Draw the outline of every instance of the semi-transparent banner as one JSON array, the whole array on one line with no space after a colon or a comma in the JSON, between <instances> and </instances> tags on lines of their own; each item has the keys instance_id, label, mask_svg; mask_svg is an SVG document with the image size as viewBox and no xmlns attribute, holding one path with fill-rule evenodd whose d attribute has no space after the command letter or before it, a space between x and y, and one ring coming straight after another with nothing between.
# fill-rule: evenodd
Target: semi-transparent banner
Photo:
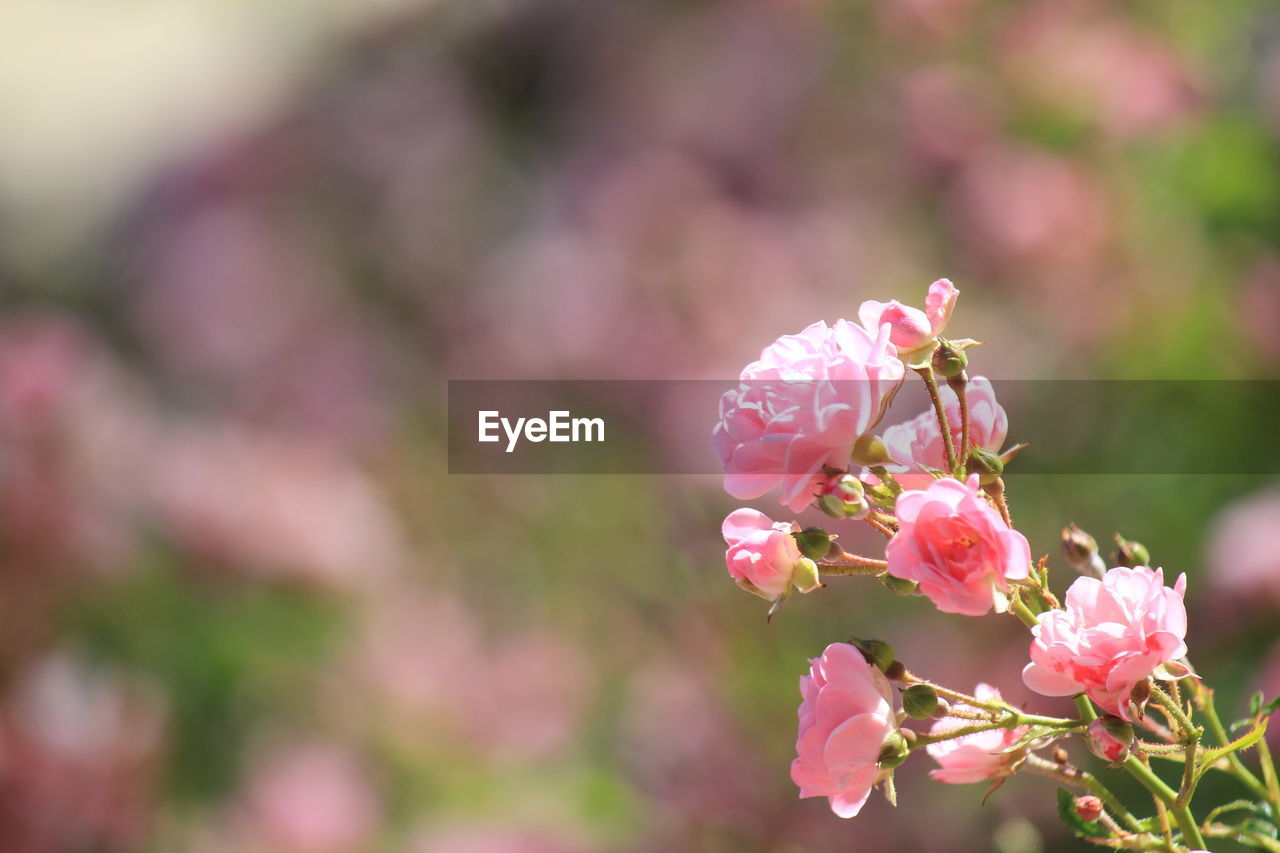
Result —
<instances>
[{"instance_id":1,"label":"semi-transparent banner","mask_svg":"<svg viewBox=\"0 0 1280 853\"><path fill-rule=\"evenodd\" d=\"M448 384L448 461L450 474L714 474L722 471L721 453L726 443L745 440L763 447L788 442L788 425L802 418L848 432L872 424L870 431L884 436L890 428L898 446L935 420L916 417L931 410L923 385L908 378L883 414L866 403L881 398L869 384L855 381L610 380L451 380ZM986 428L983 440L994 441L991 430L1006 424L1001 446L1030 442L1010 466L1010 474L1280 474L1280 381L1160 380L996 380L977 394L978 383L970 382L969 400L974 433ZM738 414L720 428L727 435L713 448L712 433L721 418L726 393ZM800 473L809 462L803 453L778 455L782 465ZM955 429L959 409L953 393L943 389ZM759 416L742 417L741 408L759 406Z\"/></svg>"}]
</instances>

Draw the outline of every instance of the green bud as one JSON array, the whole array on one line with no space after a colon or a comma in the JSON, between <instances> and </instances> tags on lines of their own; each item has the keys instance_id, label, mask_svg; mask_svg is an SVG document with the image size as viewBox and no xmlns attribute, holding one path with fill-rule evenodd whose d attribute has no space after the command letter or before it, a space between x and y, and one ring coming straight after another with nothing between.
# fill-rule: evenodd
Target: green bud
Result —
<instances>
[{"instance_id":1,"label":"green bud","mask_svg":"<svg viewBox=\"0 0 1280 853\"><path fill-rule=\"evenodd\" d=\"M878 766L882 769L892 769L902 764L910 754L910 745L900 731L895 731L886 738L878 757Z\"/></svg>"},{"instance_id":2,"label":"green bud","mask_svg":"<svg viewBox=\"0 0 1280 853\"><path fill-rule=\"evenodd\" d=\"M795 539L800 550L803 555L813 560L821 559L826 556L830 549L832 540L829 534L820 527L807 527L801 531L791 534Z\"/></svg>"},{"instance_id":3,"label":"green bud","mask_svg":"<svg viewBox=\"0 0 1280 853\"><path fill-rule=\"evenodd\" d=\"M951 342L941 338L932 356L932 368L937 375L948 379L959 376L965 369L968 363L968 358L964 350L956 346Z\"/></svg>"},{"instance_id":4,"label":"green bud","mask_svg":"<svg viewBox=\"0 0 1280 853\"><path fill-rule=\"evenodd\" d=\"M969 474L977 474L981 484L985 486L992 485L1000 479L1004 470L1004 464L999 455L980 447L975 447L971 451L966 464L966 469Z\"/></svg>"},{"instance_id":5,"label":"green bud","mask_svg":"<svg viewBox=\"0 0 1280 853\"><path fill-rule=\"evenodd\" d=\"M898 595L906 595L915 594L918 590L919 585L917 582L892 576L886 572L877 576L883 585L892 592Z\"/></svg>"},{"instance_id":6,"label":"green bud","mask_svg":"<svg viewBox=\"0 0 1280 853\"><path fill-rule=\"evenodd\" d=\"M893 462L886 446L881 438L873 434L868 433L859 437L855 443L851 456L852 461L859 465L868 467L892 464Z\"/></svg>"},{"instance_id":7,"label":"green bud","mask_svg":"<svg viewBox=\"0 0 1280 853\"><path fill-rule=\"evenodd\" d=\"M812 559L804 557L793 568L791 581L799 593L807 593L822 586L819 576L818 568Z\"/></svg>"},{"instance_id":8,"label":"green bud","mask_svg":"<svg viewBox=\"0 0 1280 853\"><path fill-rule=\"evenodd\" d=\"M911 718L923 720L932 717L937 710L939 705L938 695L932 686L924 684L913 684L902 692L902 708Z\"/></svg>"},{"instance_id":9,"label":"green bud","mask_svg":"<svg viewBox=\"0 0 1280 853\"><path fill-rule=\"evenodd\" d=\"M1150 556L1146 547L1138 542L1123 538L1120 534L1116 532L1115 537L1118 549L1114 556L1115 564L1119 566L1132 567L1150 565Z\"/></svg>"},{"instance_id":10,"label":"green bud","mask_svg":"<svg viewBox=\"0 0 1280 853\"><path fill-rule=\"evenodd\" d=\"M885 673L895 661L895 651L889 643L876 639L862 639L854 638L850 640L868 662Z\"/></svg>"}]
</instances>

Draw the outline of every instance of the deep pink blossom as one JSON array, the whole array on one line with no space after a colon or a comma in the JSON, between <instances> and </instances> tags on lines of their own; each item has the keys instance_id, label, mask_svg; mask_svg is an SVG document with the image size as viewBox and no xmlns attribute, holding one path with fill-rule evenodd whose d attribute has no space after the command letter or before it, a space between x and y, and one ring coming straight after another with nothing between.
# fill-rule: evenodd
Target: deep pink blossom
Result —
<instances>
[{"instance_id":1,"label":"deep pink blossom","mask_svg":"<svg viewBox=\"0 0 1280 853\"><path fill-rule=\"evenodd\" d=\"M902 381L904 368L896 353L887 324L872 333L849 321L840 320L829 328L824 321L813 324L799 334L781 337L762 352L760 359L742 370L740 386L721 397L720 420L713 431L713 444L724 466L726 491L742 500L757 498L781 483L783 504L798 512L808 505L825 480L823 466L847 467L855 441L878 424Z\"/></svg>"},{"instance_id":2,"label":"deep pink blossom","mask_svg":"<svg viewBox=\"0 0 1280 853\"><path fill-rule=\"evenodd\" d=\"M1029 574L1030 546L1022 534L1009 528L978 490L978 477L973 474L965 484L950 478L933 481L926 489L901 492L895 505L900 529L886 547L889 575L918 582L920 591L944 612L980 616L994 608L1003 613L1008 607L1009 582L1023 579Z\"/></svg>"},{"instance_id":3,"label":"deep pink blossom","mask_svg":"<svg viewBox=\"0 0 1280 853\"><path fill-rule=\"evenodd\" d=\"M1134 688L1151 676L1167 678L1174 676L1162 666L1186 655L1187 616L1183 601L1186 583L1185 574L1180 575L1172 588L1165 587L1162 569L1113 567L1101 579L1078 577L1066 592L1065 609L1040 613L1030 649L1031 660L1022 673L1026 686L1046 696L1061 696L1084 693L1112 714L1132 723L1145 697L1134 694Z\"/></svg>"},{"instance_id":4,"label":"deep pink blossom","mask_svg":"<svg viewBox=\"0 0 1280 853\"><path fill-rule=\"evenodd\" d=\"M867 663L859 651L848 643L834 643L827 647L820 658L811 660L811 672L799 679L803 700L798 710L799 724L796 759L792 762L791 777L800 789L800 797L828 796L833 810L839 817L852 817L860 811L874 785L888 772L879 765L882 749L897 733L891 687L882 672Z\"/></svg>"},{"instance_id":5,"label":"deep pink blossom","mask_svg":"<svg viewBox=\"0 0 1280 853\"><path fill-rule=\"evenodd\" d=\"M931 778L945 783L960 784L974 783L1011 774L1023 756L1025 751L1013 748L1029 728L1020 726L1010 729L994 729L967 735L928 745L927 752L941 767L930 772ZM949 717L936 722L930 730L930 734L939 734L972 724L970 720ZM985 683L979 683L973 695L980 700L1001 700L999 690ZM978 711L962 703L957 708Z\"/></svg>"}]
</instances>

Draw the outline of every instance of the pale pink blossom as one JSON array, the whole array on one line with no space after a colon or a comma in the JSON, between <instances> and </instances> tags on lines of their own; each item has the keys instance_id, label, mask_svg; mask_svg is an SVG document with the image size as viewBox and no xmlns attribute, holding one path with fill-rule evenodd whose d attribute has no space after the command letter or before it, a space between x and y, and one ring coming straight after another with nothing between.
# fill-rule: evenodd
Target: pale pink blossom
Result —
<instances>
[{"instance_id":1,"label":"pale pink blossom","mask_svg":"<svg viewBox=\"0 0 1280 853\"><path fill-rule=\"evenodd\" d=\"M883 324L889 324L891 329L890 338L902 356L919 354L922 350L931 349L948 323L959 294L958 289L947 279L939 279L931 284L926 295L926 306L924 311L914 307L904 305L895 300L884 303L872 300L864 301L859 310L859 321L873 335Z\"/></svg>"},{"instance_id":2,"label":"pale pink blossom","mask_svg":"<svg viewBox=\"0 0 1280 853\"><path fill-rule=\"evenodd\" d=\"M1140 566L1111 568L1102 579L1078 577L1066 592L1065 609L1040 613L1030 649L1031 662L1024 668L1023 679L1029 688L1049 697L1084 693L1107 711L1132 723L1145 697L1134 695L1134 688L1151 676L1173 677L1163 666L1186 655L1187 614L1183 602L1186 583L1185 574L1180 575L1171 589L1164 585L1163 570Z\"/></svg>"},{"instance_id":3,"label":"pale pink blossom","mask_svg":"<svg viewBox=\"0 0 1280 853\"><path fill-rule=\"evenodd\" d=\"M801 529L793 522L774 522L761 512L748 508L741 508L728 515L722 525L722 533L727 545L726 562L729 573L741 587L764 598L772 599L784 594L793 581L802 593L816 588L817 577L815 565L803 557L793 534Z\"/></svg>"},{"instance_id":4,"label":"pale pink blossom","mask_svg":"<svg viewBox=\"0 0 1280 853\"><path fill-rule=\"evenodd\" d=\"M879 423L905 373L892 342L887 322L872 333L852 322L840 320L830 327L824 322L813 323L798 335L782 336L762 352L760 359L742 370L740 386L721 397L720 420L713 431L712 442L724 466L726 491L742 500L757 498L778 484L782 486L781 502L797 512L807 506L824 481L823 465L846 468L856 440Z\"/></svg>"},{"instance_id":5,"label":"pale pink blossom","mask_svg":"<svg viewBox=\"0 0 1280 853\"><path fill-rule=\"evenodd\" d=\"M967 784L1010 775L1025 753L1014 747L1030 727L1020 726L1010 729L997 729L966 735L932 744L926 748L928 753L941 767L930 772L930 777L938 781L954 784ZM944 733L971 724L970 720L948 717L936 722L929 732L934 735ZM998 689L981 682L975 689L974 696L981 700L998 700L1002 698ZM958 708L977 711L959 703Z\"/></svg>"},{"instance_id":6,"label":"pale pink blossom","mask_svg":"<svg viewBox=\"0 0 1280 853\"><path fill-rule=\"evenodd\" d=\"M897 465L888 466L903 487L909 489L925 489L934 479L925 468L946 470L947 465L944 440L935 413L929 409L906 422L888 427L882 437L890 455ZM966 396L970 417L970 447L978 447L998 453L1007 438L1008 422L1006 412L996 399L992 385L986 377L976 376L968 382ZM962 436L962 425L959 399L949 386L941 385L940 390L954 448L960 449Z\"/></svg>"},{"instance_id":7,"label":"pale pink blossom","mask_svg":"<svg viewBox=\"0 0 1280 853\"><path fill-rule=\"evenodd\" d=\"M886 547L889 575L918 582L920 590L943 612L980 616L994 608L1003 613L1008 607L1009 582L1024 579L1028 574L1031 556L1028 542L1022 534L1010 528L979 492L977 475L972 475L965 484L953 479L934 480L926 489L900 493L895 507L900 529Z\"/></svg>"},{"instance_id":8,"label":"pale pink blossom","mask_svg":"<svg viewBox=\"0 0 1280 853\"><path fill-rule=\"evenodd\" d=\"M867 663L859 651L848 643L835 643L828 646L820 658L811 660L811 672L799 679L803 700L798 710L799 724L796 759L792 762L791 777L800 789L800 797L828 796L834 813L846 819L860 812L874 785L888 773L880 765L882 749L897 731L890 685L882 673Z\"/></svg>"}]
</instances>

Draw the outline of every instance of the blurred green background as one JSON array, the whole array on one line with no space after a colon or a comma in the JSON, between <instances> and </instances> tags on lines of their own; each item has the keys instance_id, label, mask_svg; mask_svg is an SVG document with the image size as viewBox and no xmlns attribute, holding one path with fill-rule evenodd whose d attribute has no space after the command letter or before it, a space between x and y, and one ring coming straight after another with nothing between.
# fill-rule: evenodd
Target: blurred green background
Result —
<instances>
[{"instance_id":1,"label":"blurred green background","mask_svg":"<svg viewBox=\"0 0 1280 853\"><path fill-rule=\"evenodd\" d=\"M1017 777L981 807L981 787L930 784L923 757L900 770L898 810L875 798L853 822L838 821L822 800L798 801L787 773L795 736L796 679L825 644L855 633L890 639L911 668L964 689L984 677L1015 701L1052 709L1019 684L1026 640L1018 626L946 616L852 580L791 603L773 622L725 577L718 522L734 505L713 477L448 477L444 450L446 378L731 378L769 342L819 319L852 317L863 298L920 303L927 283L946 274L963 291L951 331L983 340L971 370L999 378L1280 379L1280 7L1262 0L1197 3L1148 0L764 0L683 2L511 0L139 0L115 4L8 0L0 30L0 845L6 853L85 851L536 853L699 851L1066 851L1048 781ZM1037 553L1052 553L1060 590L1070 578L1056 553L1058 529L1073 520L1102 540L1116 530L1147 543L1157 563L1190 576L1191 656L1236 712L1256 685L1280 693L1280 494L1265 476L1011 476L1012 512ZM1151 428L1150 443L1213 437L1226 412L1193 409ZM715 420L711 412L654 413L673 424ZM1207 800L1240 793L1218 779ZM1011 423L1010 441L1037 441Z\"/></svg>"}]
</instances>

